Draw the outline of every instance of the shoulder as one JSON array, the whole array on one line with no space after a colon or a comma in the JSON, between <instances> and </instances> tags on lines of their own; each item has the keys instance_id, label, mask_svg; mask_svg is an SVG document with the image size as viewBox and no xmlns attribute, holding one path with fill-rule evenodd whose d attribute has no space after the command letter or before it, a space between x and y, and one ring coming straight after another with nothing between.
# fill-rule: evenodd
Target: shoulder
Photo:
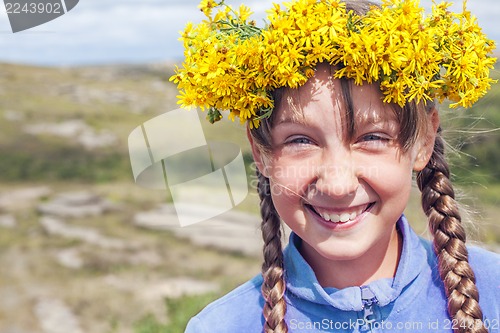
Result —
<instances>
[{"instance_id":1,"label":"shoulder","mask_svg":"<svg viewBox=\"0 0 500 333\"><path fill-rule=\"evenodd\" d=\"M500 299L500 254L488 251L477 246L471 246L468 248L469 252L469 261L473 269L476 279L476 283L479 293L479 300L484 316L488 323L493 324L498 328L500 317L500 304L498 300Z\"/></svg>"},{"instance_id":2,"label":"shoulder","mask_svg":"<svg viewBox=\"0 0 500 333\"><path fill-rule=\"evenodd\" d=\"M488 264L486 263L494 264L498 264L492 266L500 270L500 265L498 265L500 262L500 253L493 252L486 249L477 245L469 245L468 248L470 260L478 263L479 264Z\"/></svg>"},{"instance_id":3,"label":"shoulder","mask_svg":"<svg viewBox=\"0 0 500 333\"><path fill-rule=\"evenodd\" d=\"M492 252L480 247L476 246L468 246L469 257L469 261L474 270L476 278L478 284L487 284L491 286L493 283L497 290L497 294L500 295L500 254Z\"/></svg>"},{"instance_id":4,"label":"shoulder","mask_svg":"<svg viewBox=\"0 0 500 333\"><path fill-rule=\"evenodd\" d=\"M485 249L476 245L467 245L469 261L474 273L476 282L480 297L480 303L487 318L500 318L500 304L497 299L500 299L500 254ZM421 243L426 250L428 263L436 279L439 279L436 256L433 250L432 241L420 238Z\"/></svg>"},{"instance_id":5,"label":"shoulder","mask_svg":"<svg viewBox=\"0 0 500 333\"><path fill-rule=\"evenodd\" d=\"M261 294L262 276L258 275L251 280L238 287L229 293L206 306L203 310L190 320L186 329L185 333L220 332L218 333L242 331L250 333L255 332L262 332L262 316L263 300Z\"/></svg>"},{"instance_id":6,"label":"shoulder","mask_svg":"<svg viewBox=\"0 0 500 333\"><path fill-rule=\"evenodd\" d=\"M473 245L467 244L467 248L469 256L469 261L471 265L477 267L481 270L490 270L496 274L500 273L500 253L496 253L485 249L477 245ZM434 252L433 247L432 241L419 237L420 243L424 248L429 258L435 258L436 256Z\"/></svg>"},{"instance_id":7,"label":"shoulder","mask_svg":"<svg viewBox=\"0 0 500 333\"><path fill-rule=\"evenodd\" d=\"M500 254L485 249L477 245L468 245L467 246L469 261L474 270L475 274L483 280L488 281L497 281L500 285ZM420 238L420 242L425 249L429 262L436 262L437 260L433 248L432 242L426 239Z\"/></svg>"}]
</instances>

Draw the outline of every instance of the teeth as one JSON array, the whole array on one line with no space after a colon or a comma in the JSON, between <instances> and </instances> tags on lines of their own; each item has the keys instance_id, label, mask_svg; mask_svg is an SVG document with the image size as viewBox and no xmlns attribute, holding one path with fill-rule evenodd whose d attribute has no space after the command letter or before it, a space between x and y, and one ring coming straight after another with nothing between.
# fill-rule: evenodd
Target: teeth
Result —
<instances>
[{"instance_id":1,"label":"teeth","mask_svg":"<svg viewBox=\"0 0 500 333\"><path fill-rule=\"evenodd\" d=\"M340 222L344 222L343 223L348 221L350 217L350 214L346 213L342 213L340 216Z\"/></svg>"},{"instance_id":2,"label":"teeth","mask_svg":"<svg viewBox=\"0 0 500 333\"><path fill-rule=\"evenodd\" d=\"M352 212L344 212L340 214L331 213L333 214L331 214L327 212L318 212L323 219L327 221L330 221L334 223L345 223L353 220L359 215L366 209L366 206L363 206Z\"/></svg>"}]
</instances>

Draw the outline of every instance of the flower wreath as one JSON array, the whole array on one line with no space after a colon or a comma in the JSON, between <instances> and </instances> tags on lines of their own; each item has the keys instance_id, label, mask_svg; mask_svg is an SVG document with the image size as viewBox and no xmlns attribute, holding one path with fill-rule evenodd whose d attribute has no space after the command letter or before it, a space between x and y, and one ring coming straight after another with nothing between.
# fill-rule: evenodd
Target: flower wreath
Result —
<instances>
[{"instance_id":1,"label":"flower wreath","mask_svg":"<svg viewBox=\"0 0 500 333\"><path fill-rule=\"evenodd\" d=\"M385 103L396 103L403 107L406 102L436 99L440 101L447 99L453 102L449 107L469 107L487 92L494 80L488 76L496 61L492 54L496 43L486 37L477 23L477 19L468 11L464 0L462 13L449 12L450 3L433 4L431 14L426 16L418 0L386 0L379 6L372 6L366 15L360 16L346 9L345 3L339 0L294 0L284 4L285 8L275 3L269 12L265 26L260 29L250 18L251 10L242 4L237 11L223 1L202 0L199 7L207 18L197 25L188 23L180 39L184 45L184 63L171 78L180 90L179 103L185 107L196 106L208 111L207 119L212 123L222 118L221 111L229 111L229 119L240 118L241 123L249 122L250 127L258 127L261 119L270 116L274 106L271 92L280 87L298 88L314 75L314 67L322 61L338 67L334 74L335 78L351 78L356 84L379 82Z\"/></svg>"}]
</instances>

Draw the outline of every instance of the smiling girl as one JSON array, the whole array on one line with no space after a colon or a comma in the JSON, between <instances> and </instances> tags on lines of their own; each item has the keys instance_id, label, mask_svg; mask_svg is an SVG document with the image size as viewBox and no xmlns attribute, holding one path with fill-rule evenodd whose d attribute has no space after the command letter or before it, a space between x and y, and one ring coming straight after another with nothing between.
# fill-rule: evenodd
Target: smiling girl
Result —
<instances>
[{"instance_id":1,"label":"smiling girl","mask_svg":"<svg viewBox=\"0 0 500 333\"><path fill-rule=\"evenodd\" d=\"M213 121L220 119L222 109L248 124L248 135L258 172L264 246L264 262L261 274L208 306L189 322L186 332L500 332L500 256L476 247L465 247L465 236L444 156L439 117L434 100L448 98L457 105L468 106L484 95L492 80L487 76L495 61L490 55L494 44L485 38L469 12L455 14L448 12L446 3L435 7L427 19L416 1L389 1L380 6L360 1L354 2L299 0L287 4L286 9L274 5L267 29L259 29L247 20L248 9L241 7L237 13L209 0L201 3L209 19L193 31L191 26L185 33L186 62L173 78L183 93L183 103L209 108L208 118ZM422 203L434 239L432 244L416 235L403 214L409 198L414 176L422 193ZM221 72L214 76L200 70L202 61L216 63ZM281 240L282 221L292 229L288 246L283 251ZM229 92L218 93L218 80L224 80ZM226 9L212 17L210 12L218 5Z\"/></svg>"},{"instance_id":2,"label":"smiling girl","mask_svg":"<svg viewBox=\"0 0 500 333\"><path fill-rule=\"evenodd\" d=\"M321 285L343 288L355 285L363 285L380 278L392 278L396 270L402 243L401 235L396 229L396 224L408 201L412 184L412 170L423 170L432 151L434 128L422 128L421 138L405 150L401 137L397 114L389 106L382 103L377 85L372 84L349 88L349 81L333 79L330 65L320 64L312 78L296 91L286 91L273 116L273 126L266 141L255 140L250 130L250 138L256 163L261 173L269 179L273 204L278 214L302 241L300 245L300 253L312 268ZM351 93L352 104L348 105L342 96L343 88ZM437 128L437 117L433 110L434 123ZM353 115L351 120L346 119L346 113ZM263 154L264 147L270 151Z\"/></svg>"}]
</instances>

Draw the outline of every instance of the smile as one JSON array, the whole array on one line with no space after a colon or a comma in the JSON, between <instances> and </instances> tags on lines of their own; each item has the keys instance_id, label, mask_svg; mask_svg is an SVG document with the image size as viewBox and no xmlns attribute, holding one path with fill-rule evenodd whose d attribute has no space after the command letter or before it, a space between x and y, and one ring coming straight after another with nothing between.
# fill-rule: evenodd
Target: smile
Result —
<instances>
[{"instance_id":1,"label":"smile","mask_svg":"<svg viewBox=\"0 0 500 333\"><path fill-rule=\"evenodd\" d=\"M330 210L323 208L308 205L311 209L313 211L322 218L326 221L337 223L346 223L355 220L358 216L362 214L366 211L373 206L374 203L370 203L358 206L344 209L343 210L334 212Z\"/></svg>"}]
</instances>

